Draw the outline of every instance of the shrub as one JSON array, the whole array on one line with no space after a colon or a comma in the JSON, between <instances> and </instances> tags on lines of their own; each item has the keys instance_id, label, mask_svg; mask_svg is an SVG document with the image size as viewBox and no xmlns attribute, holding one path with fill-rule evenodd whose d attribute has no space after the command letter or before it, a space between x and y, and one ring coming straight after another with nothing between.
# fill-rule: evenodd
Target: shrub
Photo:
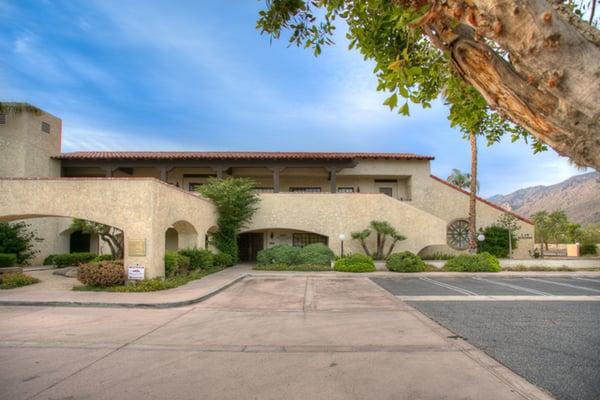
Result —
<instances>
[{"instance_id":1,"label":"shrub","mask_svg":"<svg viewBox=\"0 0 600 400\"><path fill-rule=\"evenodd\" d=\"M285 244L281 245L278 245L259 251L257 255L257 264L261 265L278 264L284 264L291 265L300 264L301 262L300 256L301 248Z\"/></svg>"},{"instance_id":2,"label":"shrub","mask_svg":"<svg viewBox=\"0 0 600 400\"><path fill-rule=\"evenodd\" d=\"M29 285L34 284L39 282L39 279L26 275L22 273L8 273L2 275L0 279L0 289L10 289Z\"/></svg>"},{"instance_id":3,"label":"shrub","mask_svg":"<svg viewBox=\"0 0 600 400\"><path fill-rule=\"evenodd\" d=\"M114 261L115 259L113 255L107 254L103 254L105 255L99 255L90 261L93 262L110 261Z\"/></svg>"},{"instance_id":4,"label":"shrub","mask_svg":"<svg viewBox=\"0 0 600 400\"><path fill-rule=\"evenodd\" d=\"M298 264L308 264L323 265L330 266L333 259L334 255L333 251L326 245L322 243L314 243L301 248L300 252L298 256Z\"/></svg>"},{"instance_id":5,"label":"shrub","mask_svg":"<svg viewBox=\"0 0 600 400\"><path fill-rule=\"evenodd\" d=\"M423 260L449 260L455 257L453 254L439 253L436 252L428 255L422 255L419 257Z\"/></svg>"},{"instance_id":6,"label":"shrub","mask_svg":"<svg viewBox=\"0 0 600 400\"><path fill-rule=\"evenodd\" d=\"M485 240L478 243L478 252L482 253L486 252L500 258L504 258L508 257L509 249L509 240L508 236L509 232L508 229L495 225L491 225L480 231L485 235ZM512 237L512 246L513 250L517 248L518 241L516 236L513 232Z\"/></svg>"},{"instance_id":7,"label":"shrub","mask_svg":"<svg viewBox=\"0 0 600 400\"><path fill-rule=\"evenodd\" d=\"M17 262L17 258L16 254L8 254L0 253L0 268L13 267L16 263Z\"/></svg>"},{"instance_id":8,"label":"shrub","mask_svg":"<svg viewBox=\"0 0 600 400\"><path fill-rule=\"evenodd\" d=\"M165 270L165 276L170 277L186 272L190 265L190 258L173 251L166 251L164 256Z\"/></svg>"},{"instance_id":9,"label":"shrub","mask_svg":"<svg viewBox=\"0 0 600 400\"><path fill-rule=\"evenodd\" d=\"M444 270L458 272L499 272L501 268L497 258L486 252L473 254L463 254L459 255L445 263Z\"/></svg>"},{"instance_id":10,"label":"shrub","mask_svg":"<svg viewBox=\"0 0 600 400\"><path fill-rule=\"evenodd\" d=\"M278 264L270 264L266 265L257 265L253 268L256 270L271 271L330 271L331 269L330 265L316 264L300 264L296 265Z\"/></svg>"},{"instance_id":11,"label":"shrub","mask_svg":"<svg viewBox=\"0 0 600 400\"><path fill-rule=\"evenodd\" d=\"M78 266L79 264L91 262L95 258L99 255L92 253L72 253L68 254L54 255L53 260L54 265L61 267L66 266Z\"/></svg>"},{"instance_id":12,"label":"shrub","mask_svg":"<svg viewBox=\"0 0 600 400\"><path fill-rule=\"evenodd\" d=\"M214 258L213 253L208 250L193 248L183 249L178 251L178 253L189 258L190 260L190 269L203 269L208 268L214 265Z\"/></svg>"},{"instance_id":13,"label":"shrub","mask_svg":"<svg viewBox=\"0 0 600 400\"><path fill-rule=\"evenodd\" d=\"M359 254L354 254L349 256L338 259L335 263L334 268L335 271L344 272L372 272L376 271L373 259L367 255Z\"/></svg>"},{"instance_id":14,"label":"shrub","mask_svg":"<svg viewBox=\"0 0 600 400\"><path fill-rule=\"evenodd\" d=\"M386 266L390 271L399 272L421 272L426 269L426 265L424 261L418 256L408 251L403 251L405 252L396 253L389 256L386 261Z\"/></svg>"},{"instance_id":15,"label":"shrub","mask_svg":"<svg viewBox=\"0 0 600 400\"><path fill-rule=\"evenodd\" d=\"M35 233L29 230L30 226L24 222L9 223L1 222L0 225L0 253L7 254L15 254L17 257L17 264L27 264L29 261L38 251L34 250L35 243L44 240L38 237L37 237Z\"/></svg>"},{"instance_id":16,"label":"shrub","mask_svg":"<svg viewBox=\"0 0 600 400\"><path fill-rule=\"evenodd\" d=\"M214 266L219 267L229 267L235 264L234 259L231 255L227 253L219 252L213 256L213 260Z\"/></svg>"},{"instance_id":17,"label":"shrub","mask_svg":"<svg viewBox=\"0 0 600 400\"><path fill-rule=\"evenodd\" d=\"M57 255L48 255L43 261L43 265L54 265L54 257Z\"/></svg>"},{"instance_id":18,"label":"shrub","mask_svg":"<svg viewBox=\"0 0 600 400\"><path fill-rule=\"evenodd\" d=\"M580 245L580 255L597 255L597 248L596 244L592 243L585 243Z\"/></svg>"},{"instance_id":19,"label":"shrub","mask_svg":"<svg viewBox=\"0 0 600 400\"><path fill-rule=\"evenodd\" d=\"M79 267L77 271L77 277L79 281L86 285L98 287L107 287L125 284L125 271L122 263L113 261L102 261L102 262L82 264Z\"/></svg>"}]
</instances>

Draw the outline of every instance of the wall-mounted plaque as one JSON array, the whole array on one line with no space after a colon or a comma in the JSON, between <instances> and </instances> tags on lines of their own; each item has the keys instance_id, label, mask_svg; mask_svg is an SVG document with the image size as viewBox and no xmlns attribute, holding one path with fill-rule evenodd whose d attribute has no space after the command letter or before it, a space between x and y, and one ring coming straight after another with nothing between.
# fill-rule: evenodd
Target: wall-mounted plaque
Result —
<instances>
[{"instance_id":1,"label":"wall-mounted plaque","mask_svg":"<svg viewBox=\"0 0 600 400\"><path fill-rule=\"evenodd\" d=\"M128 256L135 257L142 257L146 256L146 240L144 239L129 239L128 242Z\"/></svg>"}]
</instances>

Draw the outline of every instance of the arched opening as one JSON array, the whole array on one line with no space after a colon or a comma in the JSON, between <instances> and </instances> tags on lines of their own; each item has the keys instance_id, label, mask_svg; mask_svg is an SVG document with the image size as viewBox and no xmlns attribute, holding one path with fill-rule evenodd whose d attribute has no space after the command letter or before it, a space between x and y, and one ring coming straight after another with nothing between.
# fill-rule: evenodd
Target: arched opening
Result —
<instances>
[{"instance_id":1,"label":"arched opening","mask_svg":"<svg viewBox=\"0 0 600 400\"><path fill-rule=\"evenodd\" d=\"M212 242L211 237L218 231L218 227L216 226L211 226L207 231L204 238L204 248L208 250L216 251L217 250L212 244Z\"/></svg>"},{"instance_id":2,"label":"arched opening","mask_svg":"<svg viewBox=\"0 0 600 400\"><path fill-rule=\"evenodd\" d=\"M279 228L272 228L270 229L263 229L243 232L238 237L238 255L240 260L250 262L255 261L257 253L262 249L278 245L286 244L298 247L303 247L310 244L317 243L329 244L329 237L313 232L300 230Z\"/></svg>"},{"instance_id":3,"label":"arched opening","mask_svg":"<svg viewBox=\"0 0 600 400\"><path fill-rule=\"evenodd\" d=\"M198 233L191 223L184 221L177 221L165 231L165 249L171 251L177 251L178 249L198 247Z\"/></svg>"}]
</instances>

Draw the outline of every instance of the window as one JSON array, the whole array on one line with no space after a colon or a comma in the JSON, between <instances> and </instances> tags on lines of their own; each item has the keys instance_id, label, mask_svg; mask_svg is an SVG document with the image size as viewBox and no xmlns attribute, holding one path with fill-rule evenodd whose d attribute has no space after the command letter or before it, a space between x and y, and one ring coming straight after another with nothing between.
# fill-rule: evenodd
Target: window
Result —
<instances>
[{"instance_id":1,"label":"window","mask_svg":"<svg viewBox=\"0 0 600 400\"><path fill-rule=\"evenodd\" d=\"M41 131L45 133L50 133L50 124L49 124L46 122L41 122Z\"/></svg>"},{"instance_id":2,"label":"window","mask_svg":"<svg viewBox=\"0 0 600 400\"><path fill-rule=\"evenodd\" d=\"M256 187L255 190L256 192L261 193L272 193L274 192L274 188L272 187Z\"/></svg>"},{"instance_id":3,"label":"window","mask_svg":"<svg viewBox=\"0 0 600 400\"><path fill-rule=\"evenodd\" d=\"M468 248L469 238L469 224L467 220L461 220L463 219L452 222L447 229L447 242L450 247L456 250L465 250Z\"/></svg>"},{"instance_id":4,"label":"window","mask_svg":"<svg viewBox=\"0 0 600 400\"><path fill-rule=\"evenodd\" d=\"M6 124L6 114L0 113L0 124Z\"/></svg>"},{"instance_id":5,"label":"window","mask_svg":"<svg viewBox=\"0 0 600 400\"><path fill-rule=\"evenodd\" d=\"M328 244L328 237L313 233L293 233L293 246L298 247L303 247L310 244L317 243L322 243L326 245Z\"/></svg>"},{"instance_id":6,"label":"window","mask_svg":"<svg viewBox=\"0 0 600 400\"><path fill-rule=\"evenodd\" d=\"M388 196L392 197L393 195L393 189L390 187L380 187L379 189L379 193L382 193Z\"/></svg>"},{"instance_id":7,"label":"window","mask_svg":"<svg viewBox=\"0 0 600 400\"><path fill-rule=\"evenodd\" d=\"M188 190L192 192L196 192L198 188L199 188L204 184L202 183L189 183L188 186Z\"/></svg>"},{"instance_id":8,"label":"window","mask_svg":"<svg viewBox=\"0 0 600 400\"><path fill-rule=\"evenodd\" d=\"M337 190L338 193L352 193L354 192L354 188L352 187L338 187Z\"/></svg>"},{"instance_id":9,"label":"window","mask_svg":"<svg viewBox=\"0 0 600 400\"><path fill-rule=\"evenodd\" d=\"M290 187L289 190L289 192L303 193L317 193L321 192L321 188L319 187Z\"/></svg>"}]
</instances>

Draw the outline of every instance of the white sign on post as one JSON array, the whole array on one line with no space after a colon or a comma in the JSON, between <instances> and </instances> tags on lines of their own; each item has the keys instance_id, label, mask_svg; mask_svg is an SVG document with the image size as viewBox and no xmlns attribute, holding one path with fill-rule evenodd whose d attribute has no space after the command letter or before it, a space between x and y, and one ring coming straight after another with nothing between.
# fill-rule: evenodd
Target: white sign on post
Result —
<instances>
[{"instance_id":1,"label":"white sign on post","mask_svg":"<svg viewBox=\"0 0 600 400\"><path fill-rule=\"evenodd\" d=\"M128 269L128 280L143 280L145 276L145 266L135 265L133 266L129 266Z\"/></svg>"}]
</instances>

